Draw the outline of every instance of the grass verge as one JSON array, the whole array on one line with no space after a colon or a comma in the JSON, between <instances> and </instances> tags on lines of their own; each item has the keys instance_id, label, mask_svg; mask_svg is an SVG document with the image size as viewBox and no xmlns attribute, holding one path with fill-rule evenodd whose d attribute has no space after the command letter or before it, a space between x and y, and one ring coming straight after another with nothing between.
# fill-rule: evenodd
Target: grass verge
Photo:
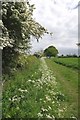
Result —
<instances>
[{"instance_id":1,"label":"grass verge","mask_svg":"<svg viewBox=\"0 0 80 120\"><path fill-rule=\"evenodd\" d=\"M34 86L33 79L35 83L35 80L41 77L41 72L39 71L40 61L40 60L33 56L29 56L26 60L26 66L23 68L14 72L14 75L9 78L9 79L5 81L3 88L3 108L2 110L3 114L3 118L20 118L31 117L35 116L36 112L38 108L37 109L35 108L37 103L34 102L35 99L36 89Z\"/></svg>"}]
</instances>

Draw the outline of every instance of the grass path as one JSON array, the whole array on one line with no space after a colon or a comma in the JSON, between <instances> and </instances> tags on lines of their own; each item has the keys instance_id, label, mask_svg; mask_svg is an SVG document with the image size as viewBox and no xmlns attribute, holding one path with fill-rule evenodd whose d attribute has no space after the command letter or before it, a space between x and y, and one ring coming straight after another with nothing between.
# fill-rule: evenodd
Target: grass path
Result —
<instances>
[{"instance_id":1,"label":"grass path","mask_svg":"<svg viewBox=\"0 0 80 120\"><path fill-rule=\"evenodd\" d=\"M56 79L59 85L58 85L61 91L63 91L63 92L67 97L68 101L67 104L68 108L67 115L70 116L68 115L73 113L75 117L76 116L77 118L78 112L78 72L74 70L61 65L57 64L52 60L54 59L46 59L47 64L49 68L53 71L56 77Z\"/></svg>"},{"instance_id":2,"label":"grass path","mask_svg":"<svg viewBox=\"0 0 80 120\"><path fill-rule=\"evenodd\" d=\"M55 71L58 73L58 72L57 70L56 67L51 64L51 62L50 63L51 66L48 66L45 60L45 58L41 58L41 62L42 62L41 67L42 67L42 72L43 74L42 74L42 77L41 80L46 83L45 84L47 84L47 86L46 86L46 91L49 91L50 94L49 94L49 97L51 99L51 110L55 112L52 112L54 116L56 115L56 117L59 117L60 118L61 117L65 118L65 117L68 118L68 117L70 118L70 117L72 118L73 116L74 118L77 117L77 111L76 110L77 110L77 101L76 100L77 100L77 98L78 97L76 93L76 90L75 89L77 89L75 88L74 90L73 86L71 86L71 84L68 83L68 81L66 82L65 79L63 78L59 74L57 74L59 78L60 76L61 84L60 81L58 81L59 79L58 80L56 75L55 72L53 72L53 70L50 69L51 67L52 66L53 69L54 69L54 67L55 67ZM62 90L62 86L64 86ZM55 111L57 111L57 115ZM52 103L54 103L54 105ZM54 110L54 108L56 109ZM61 70L59 69L59 70ZM49 87L51 87L49 88ZM63 90L63 89L65 89ZM67 94L67 93L69 93ZM53 99L53 98L55 98ZM76 101L74 102L74 101ZM64 70L64 69L63 69ZM54 74L53 73L54 73ZM64 76L64 75L63 75ZM64 92L65 91L65 92ZM75 105L76 104L76 105ZM76 108L75 107L76 107Z\"/></svg>"}]
</instances>

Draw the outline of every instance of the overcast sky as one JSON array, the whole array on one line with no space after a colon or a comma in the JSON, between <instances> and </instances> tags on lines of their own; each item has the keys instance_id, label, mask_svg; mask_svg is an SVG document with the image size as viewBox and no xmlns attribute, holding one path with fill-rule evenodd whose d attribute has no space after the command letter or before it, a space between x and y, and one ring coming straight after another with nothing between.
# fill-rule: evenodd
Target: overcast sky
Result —
<instances>
[{"instance_id":1,"label":"overcast sky","mask_svg":"<svg viewBox=\"0 0 80 120\"><path fill-rule=\"evenodd\" d=\"M33 16L37 22L38 22L46 28L51 32L53 32L53 36L47 35L43 36L43 38L38 41L40 42L38 42L35 40L34 40L30 43L32 43L32 50L30 51L34 52L40 50L42 50L51 45L55 46L59 51L60 54L71 54L71 53L73 54L77 52L77 47L76 43L78 42L78 1L80 0L31 0L31 3L35 4L36 9L34 11L34 16Z\"/></svg>"}]
</instances>

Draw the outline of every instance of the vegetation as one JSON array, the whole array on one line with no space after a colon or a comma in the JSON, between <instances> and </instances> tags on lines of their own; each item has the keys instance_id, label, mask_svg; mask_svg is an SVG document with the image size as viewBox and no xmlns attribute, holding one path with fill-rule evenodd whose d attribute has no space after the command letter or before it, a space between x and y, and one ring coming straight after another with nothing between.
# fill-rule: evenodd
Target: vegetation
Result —
<instances>
[{"instance_id":1,"label":"vegetation","mask_svg":"<svg viewBox=\"0 0 80 120\"><path fill-rule=\"evenodd\" d=\"M62 92L63 90L63 93L67 98L68 101L63 101L66 102L66 107L68 104L68 109L67 109L68 111L66 112L68 119L70 114L74 114L74 116L78 117L78 72L73 69L70 69L70 66L69 68L65 66L63 66L54 62L54 58L50 58L52 59L46 59L47 64L48 66L53 72L54 73L59 86L57 87L59 87ZM76 61L77 63L77 59L75 59ZM63 59L64 61L64 58Z\"/></svg>"},{"instance_id":2,"label":"vegetation","mask_svg":"<svg viewBox=\"0 0 80 120\"><path fill-rule=\"evenodd\" d=\"M64 66L59 65L54 62L54 58L48 59L46 57L46 63L43 57L39 59L37 57L33 56L25 56L21 55L19 59L18 67L17 71L15 71L13 76L9 77L5 82L3 88L3 118L27 118L56 118L73 118L73 117L77 118L78 111L77 110L78 102L77 104L78 90L78 73L75 71L71 69ZM21 61L23 61L22 63L21 65Z\"/></svg>"},{"instance_id":3,"label":"vegetation","mask_svg":"<svg viewBox=\"0 0 80 120\"><path fill-rule=\"evenodd\" d=\"M58 50L53 46L49 46L48 48L44 50L44 55L46 56L50 56L48 57L55 56L53 57L57 56L58 52Z\"/></svg>"},{"instance_id":4,"label":"vegetation","mask_svg":"<svg viewBox=\"0 0 80 120\"><path fill-rule=\"evenodd\" d=\"M80 58L76 58L74 57L72 58L55 58L54 61L58 64L68 67L75 69L78 69L79 71L80 67L79 65L80 63Z\"/></svg>"},{"instance_id":5,"label":"vegetation","mask_svg":"<svg viewBox=\"0 0 80 120\"><path fill-rule=\"evenodd\" d=\"M7 33L9 38L11 38L7 40L9 41L3 40L5 41L2 41L1 45L4 45L1 47L8 46L5 42L7 42L18 49L24 49L26 48L27 50L29 40L30 40L31 35L35 37L37 39L43 35L46 31L40 24L35 21L34 22L33 15L34 5L30 5L28 1L26 5L24 2L12 2L4 3L3 1L2 6L2 18L3 28L7 28L6 29L6 35ZM3 30L3 35L5 34L4 29ZM1 37L5 38L3 36Z\"/></svg>"},{"instance_id":6,"label":"vegetation","mask_svg":"<svg viewBox=\"0 0 80 120\"><path fill-rule=\"evenodd\" d=\"M10 76L12 77L10 78L4 83L3 90L3 118L23 118L27 117L28 114L28 117L32 117L30 116L31 114L30 110L33 111L35 110L31 109L35 106L34 99L35 95L34 97L36 91L35 86L33 89L33 85L34 86L32 81L39 78L41 75L41 74L38 70L40 62L39 61L36 57L32 56L29 56L25 58L25 57L21 56L23 57L20 57L20 61L24 61L23 62L22 64L24 65L23 69L18 69L20 70L15 71L14 76ZM29 91L30 93L30 94L28 93ZM26 58L26 62L25 61Z\"/></svg>"},{"instance_id":7,"label":"vegetation","mask_svg":"<svg viewBox=\"0 0 80 120\"><path fill-rule=\"evenodd\" d=\"M28 51L30 47L30 41L31 37L35 37L38 40L44 33L48 33L47 30L38 23L33 19L33 15L34 5L30 5L30 4L27 0L27 3L21 2L2 2L2 6L1 10L2 14L2 21L0 21L0 25L2 28L2 34L0 34L0 47L2 50L2 59L3 59L2 63L3 67L3 79L2 83L3 87L3 93L2 104L3 108L2 109L2 113L3 119L8 118L6 119L13 118L11 119L26 118L47 118L51 119L58 118L78 118L78 74L77 70L79 70L80 69L78 65L78 58L56 58L58 51L54 46L50 46L46 49L44 50L44 54L43 56L43 51L37 52L33 55L29 55L25 54L25 49L28 53ZM44 56L44 55L48 57L53 57L50 59L45 58L47 57L41 57ZM70 69L70 68L74 68L75 69ZM72 56L75 57L77 56Z\"/></svg>"},{"instance_id":8,"label":"vegetation","mask_svg":"<svg viewBox=\"0 0 80 120\"><path fill-rule=\"evenodd\" d=\"M39 58L43 56L44 56L43 50L40 51L36 52L35 51L34 56L37 56L35 57Z\"/></svg>"},{"instance_id":9,"label":"vegetation","mask_svg":"<svg viewBox=\"0 0 80 120\"><path fill-rule=\"evenodd\" d=\"M30 40L31 36L35 37L37 40L45 33L47 33L47 30L38 23L33 19L33 15L34 5L30 5L28 1L26 4L23 2L3 2L2 5L2 22L0 22L0 26L2 27L2 34L0 34L0 48L2 48L3 56L2 55L3 59L3 72L6 73L7 71L5 70L5 66L6 66L8 70L15 67L15 65L13 65L17 62L17 58L19 53L22 52L27 51L30 47ZM13 61L15 63L13 64ZM7 64L6 62L7 60Z\"/></svg>"},{"instance_id":10,"label":"vegetation","mask_svg":"<svg viewBox=\"0 0 80 120\"><path fill-rule=\"evenodd\" d=\"M78 58L80 56L75 54L69 55L71 54L63 55L63 54L57 57L64 58Z\"/></svg>"}]
</instances>

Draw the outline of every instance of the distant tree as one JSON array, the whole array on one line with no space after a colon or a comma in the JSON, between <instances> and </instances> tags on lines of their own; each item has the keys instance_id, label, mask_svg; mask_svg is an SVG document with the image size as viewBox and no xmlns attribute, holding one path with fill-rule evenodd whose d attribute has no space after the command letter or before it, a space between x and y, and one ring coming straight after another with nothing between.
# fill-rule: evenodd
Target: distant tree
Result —
<instances>
[{"instance_id":1,"label":"distant tree","mask_svg":"<svg viewBox=\"0 0 80 120\"><path fill-rule=\"evenodd\" d=\"M57 56L58 52L58 50L53 46L49 46L48 48L44 50L44 55L49 57L54 56L54 57Z\"/></svg>"},{"instance_id":2,"label":"distant tree","mask_svg":"<svg viewBox=\"0 0 80 120\"><path fill-rule=\"evenodd\" d=\"M57 56L60 58L64 58L65 57L62 53L62 55Z\"/></svg>"},{"instance_id":3,"label":"distant tree","mask_svg":"<svg viewBox=\"0 0 80 120\"><path fill-rule=\"evenodd\" d=\"M63 53L61 56L62 57L64 57Z\"/></svg>"},{"instance_id":4,"label":"distant tree","mask_svg":"<svg viewBox=\"0 0 80 120\"><path fill-rule=\"evenodd\" d=\"M77 55L75 54L73 54L72 57L77 57Z\"/></svg>"}]
</instances>

